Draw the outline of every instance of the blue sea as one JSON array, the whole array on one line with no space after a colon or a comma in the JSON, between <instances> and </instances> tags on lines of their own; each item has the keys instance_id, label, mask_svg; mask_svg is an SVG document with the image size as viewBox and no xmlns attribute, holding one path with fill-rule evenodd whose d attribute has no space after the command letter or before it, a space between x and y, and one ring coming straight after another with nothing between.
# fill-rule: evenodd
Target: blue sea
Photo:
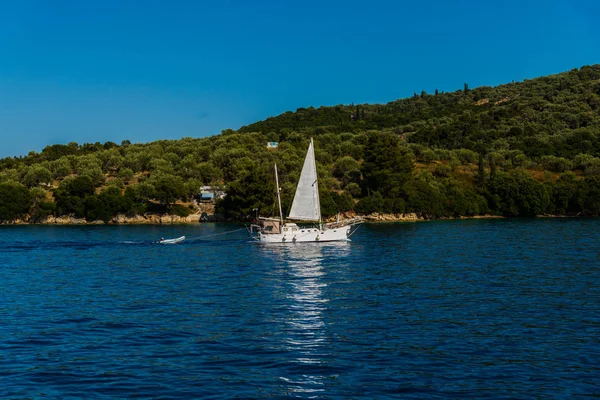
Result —
<instances>
[{"instance_id":1,"label":"blue sea","mask_svg":"<svg viewBox=\"0 0 600 400\"><path fill-rule=\"evenodd\" d=\"M98 399L129 398L177 399L282 398L321 399L467 399L563 399L600 397L600 219L509 219L362 225L349 243L261 245L251 241L241 225L209 224L170 226L0 226L0 399ZM189 239L178 245L157 245L159 237L172 238L184 235Z\"/></svg>"}]
</instances>

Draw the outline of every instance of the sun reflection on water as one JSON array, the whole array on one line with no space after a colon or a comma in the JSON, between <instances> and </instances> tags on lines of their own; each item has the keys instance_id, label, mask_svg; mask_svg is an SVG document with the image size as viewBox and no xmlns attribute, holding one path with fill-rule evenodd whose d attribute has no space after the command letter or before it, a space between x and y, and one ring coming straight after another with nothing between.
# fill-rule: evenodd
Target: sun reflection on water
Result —
<instances>
[{"instance_id":1,"label":"sun reflection on water","mask_svg":"<svg viewBox=\"0 0 600 400\"><path fill-rule=\"evenodd\" d=\"M298 395L302 393L317 397L325 391L325 382L332 377L322 373L326 369L330 359L328 347L332 339L328 332L325 316L330 299L325 295L328 284L327 278L326 261L332 257L338 257L348 252L349 243L330 243L326 244L310 244L279 246L269 249L278 259L277 278L278 284L277 297L286 306L279 319L282 334L279 345L288 353L286 361L292 363L294 373L279 378L285 385L286 392Z\"/></svg>"}]
</instances>

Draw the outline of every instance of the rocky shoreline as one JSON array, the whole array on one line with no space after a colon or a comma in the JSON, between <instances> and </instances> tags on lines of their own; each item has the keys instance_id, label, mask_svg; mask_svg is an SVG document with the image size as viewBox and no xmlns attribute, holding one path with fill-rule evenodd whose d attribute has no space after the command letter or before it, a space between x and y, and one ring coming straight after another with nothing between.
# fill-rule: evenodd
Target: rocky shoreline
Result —
<instances>
[{"instance_id":1,"label":"rocky shoreline","mask_svg":"<svg viewBox=\"0 0 600 400\"><path fill-rule=\"evenodd\" d=\"M165 225L188 224L196 224L204 222L233 222L215 215L208 215L208 219L202 217L203 214L192 214L186 217L168 214L162 215L157 214L143 215L138 215L131 217L120 214L113 217L110 221L106 222L100 220L96 221L87 221L82 218L77 218L69 216L58 216L60 217L49 216L37 222L30 222L26 220L18 220L6 222L0 222L0 225ZM419 213L400 213L396 214L378 213L372 213L372 214L361 216L366 222L381 223L410 222L429 221L434 220L426 217ZM503 218L505 217L490 215L475 216L450 218L449 217L436 219L437 220L478 219L486 219ZM343 219L356 217L355 213L342 214ZM330 218L327 222L333 222L336 218Z\"/></svg>"},{"instance_id":2,"label":"rocky shoreline","mask_svg":"<svg viewBox=\"0 0 600 400\"><path fill-rule=\"evenodd\" d=\"M120 214L118 214L109 221L105 222L101 220L89 221L83 218L77 218L70 216L58 216L60 217L49 216L39 221L34 222L30 222L26 220L18 220L0 223L5 225L9 224L24 225L145 225L160 225L183 224L193 224L203 222L215 222L219 220L213 216L209 216L208 220L204 221L201 214L194 214L184 217L169 214L161 215L156 214L148 215L138 215L130 217Z\"/></svg>"},{"instance_id":3,"label":"rocky shoreline","mask_svg":"<svg viewBox=\"0 0 600 400\"><path fill-rule=\"evenodd\" d=\"M69 216L58 216L60 217L49 216L39 221L33 222L19 219L12 221L0 221L0 225L162 225L195 224L209 222L243 222L239 221L228 220L217 215L208 215L208 218L202 218L203 214L194 214L184 217L168 214L160 215L156 214L146 215L139 215L132 217L128 217L120 213L107 222L99 220L95 221L88 221L83 218L77 218ZM356 217L361 217L365 222L372 223L398 223L427 221L485 219L503 219L507 217L487 214L483 215L451 217L429 218L419 213L400 213L396 214L382 213L374 213L359 216L353 213L349 213L341 215L342 219L350 219ZM580 217L580 215L553 215L546 214L536 216L536 218L573 218ZM335 216L324 221L325 222L335 222Z\"/></svg>"},{"instance_id":4,"label":"rocky shoreline","mask_svg":"<svg viewBox=\"0 0 600 400\"><path fill-rule=\"evenodd\" d=\"M434 219L425 217L419 213L405 213L395 214L373 213L362 217L366 222L416 222L421 221L444 220L480 219L501 219L506 217L486 214L487 215L451 217L443 217Z\"/></svg>"}]
</instances>

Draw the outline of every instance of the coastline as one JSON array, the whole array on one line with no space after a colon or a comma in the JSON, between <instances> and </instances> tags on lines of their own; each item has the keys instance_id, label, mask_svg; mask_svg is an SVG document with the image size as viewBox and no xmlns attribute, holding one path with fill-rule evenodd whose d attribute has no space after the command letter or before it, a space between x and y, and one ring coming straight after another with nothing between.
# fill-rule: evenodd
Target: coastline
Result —
<instances>
[{"instance_id":1,"label":"coastline","mask_svg":"<svg viewBox=\"0 0 600 400\"><path fill-rule=\"evenodd\" d=\"M83 218L78 218L67 216L53 217L55 216L49 216L37 222L31 222L27 220L18 219L13 221L4 221L0 222L0 226L5 225L171 225L196 224L208 222L227 223L237 222L242 223L245 221L239 221L229 220L217 215L209 215L203 219L201 214L196 213L185 217L169 214L158 215L160 214L138 215L130 217L120 214L113 217L110 221L106 222L100 220L92 221L88 221ZM451 217L429 218L424 216L420 213L373 213L366 215L358 215L354 213L344 213L340 215L344 220L360 216L366 223L410 223L431 221L454 220L493 219L505 219L509 217L488 214L482 215ZM581 217L581 215L554 215L545 214L538 215L532 218L574 218ZM335 222L335 217L331 217L323 221L324 223L331 222Z\"/></svg>"},{"instance_id":2,"label":"coastline","mask_svg":"<svg viewBox=\"0 0 600 400\"><path fill-rule=\"evenodd\" d=\"M157 215L159 214L143 215L137 215L132 217L128 217L119 213L107 222L100 220L88 221L84 218L77 218L69 216L58 216L60 217L49 216L44 218L39 221L33 222L19 219L12 221L4 222L0 222L0 225L165 225L188 224L195 224L205 222L225 222L212 215L205 221L202 220L202 214L193 214L185 217L169 214Z\"/></svg>"},{"instance_id":3,"label":"coastline","mask_svg":"<svg viewBox=\"0 0 600 400\"><path fill-rule=\"evenodd\" d=\"M202 219L202 214L192 214L186 217L169 214L163 214L137 215L132 217L128 217L119 213L107 222L101 220L88 221L83 218L77 218L69 216L61 216L57 217L51 216L46 217L39 221L33 222L26 220L19 219L12 221L6 221L0 222L0 225L163 225L196 224L207 222L244 222L242 221L231 221L216 215L208 215L208 219ZM506 217L491 215L463 216L457 217L427 218L419 213L399 213L395 214L387 213L373 213L366 215L357 215L353 213L345 213L340 216L347 219L359 216L366 222L371 223L398 223L443 220L484 219L501 219ZM323 222L334 222L336 218L329 218ZM553 217L544 215L543 217Z\"/></svg>"},{"instance_id":4,"label":"coastline","mask_svg":"<svg viewBox=\"0 0 600 400\"><path fill-rule=\"evenodd\" d=\"M503 219L506 217L487 214L483 215L469 216L428 218L419 213L403 213L395 214L377 213L373 213L362 217L367 222L381 223L410 222L430 221L445 220L456 220L479 219Z\"/></svg>"}]
</instances>

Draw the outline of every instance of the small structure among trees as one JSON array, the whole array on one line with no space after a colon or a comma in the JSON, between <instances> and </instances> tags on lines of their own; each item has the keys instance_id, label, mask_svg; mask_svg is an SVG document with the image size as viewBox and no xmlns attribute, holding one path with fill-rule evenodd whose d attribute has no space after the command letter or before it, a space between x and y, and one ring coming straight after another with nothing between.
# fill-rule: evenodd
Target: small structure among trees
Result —
<instances>
[{"instance_id":1,"label":"small structure among trees","mask_svg":"<svg viewBox=\"0 0 600 400\"><path fill-rule=\"evenodd\" d=\"M226 194L223 190L217 187L211 186L201 186L199 192L195 197L198 202L213 203L220 199L224 198Z\"/></svg>"}]
</instances>

